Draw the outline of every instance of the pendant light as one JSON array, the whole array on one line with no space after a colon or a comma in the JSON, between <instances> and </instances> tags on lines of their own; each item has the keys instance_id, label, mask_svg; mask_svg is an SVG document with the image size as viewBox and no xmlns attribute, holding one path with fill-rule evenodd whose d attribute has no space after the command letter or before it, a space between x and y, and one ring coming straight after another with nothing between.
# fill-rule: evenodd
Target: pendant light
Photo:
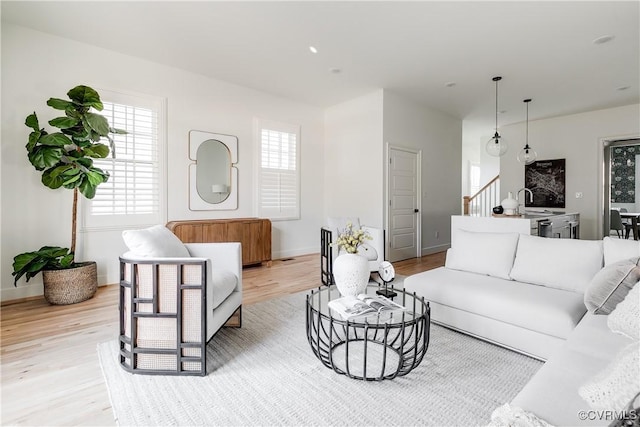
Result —
<instances>
[{"instance_id":1,"label":"pendant light","mask_svg":"<svg viewBox=\"0 0 640 427\"><path fill-rule=\"evenodd\" d=\"M531 101L531 99L526 99L523 101L526 105L526 140L524 148L518 153L517 157L518 161L526 165L533 163L536 159L537 155L536 151L532 149L529 145L528 140L529 110L529 104Z\"/></svg>"},{"instance_id":2,"label":"pendant light","mask_svg":"<svg viewBox=\"0 0 640 427\"><path fill-rule=\"evenodd\" d=\"M497 76L492 79L496 85L496 124L495 133L493 137L487 142L486 146L486 150L488 154L495 157L499 157L505 154L507 150L507 144L505 140L499 135L498 130L498 83L503 77Z\"/></svg>"}]
</instances>

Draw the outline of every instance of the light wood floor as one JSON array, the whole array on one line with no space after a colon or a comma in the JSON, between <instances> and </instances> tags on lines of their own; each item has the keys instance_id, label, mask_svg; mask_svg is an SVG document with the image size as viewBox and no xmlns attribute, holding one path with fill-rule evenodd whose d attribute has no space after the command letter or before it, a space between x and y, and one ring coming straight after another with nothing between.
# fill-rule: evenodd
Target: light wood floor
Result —
<instances>
[{"instance_id":1,"label":"light wood floor","mask_svg":"<svg viewBox=\"0 0 640 427\"><path fill-rule=\"evenodd\" d=\"M99 287L95 297L88 301L70 306L51 306L41 298L3 305L1 309L1 425L114 425L113 414L95 349L98 343L118 338L118 285ZM243 270L243 303L247 305L283 295L311 289L320 285L320 255L307 255L288 260L274 261L272 267L250 267ZM444 265L444 252L394 264L397 274L409 275Z\"/></svg>"}]
</instances>

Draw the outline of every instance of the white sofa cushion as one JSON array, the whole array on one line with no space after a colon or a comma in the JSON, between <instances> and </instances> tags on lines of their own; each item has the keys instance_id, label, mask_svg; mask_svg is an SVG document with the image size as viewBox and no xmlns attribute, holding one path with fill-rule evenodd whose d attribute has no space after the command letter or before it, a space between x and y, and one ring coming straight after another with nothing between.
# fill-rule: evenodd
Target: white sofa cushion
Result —
<instances>
[{"instance_id":1,"label":"white sofa cushion","mask_svg":"<svg viewBox=\"0 0 640 427\"><path fill-rule=\"evenodd\" d=\"M607 324L612 332L621 334L635 340L640 340L640 284L636 284L627 295L623 301L619 303L611 314L607 318Z\"/></svg>"},{"instance_id":2,"label":"white sofa cushion","mask_svg":"<svg viewBox=\"0 0 640 427\"><path fill-rule=\"evenodd\" d=\"M510 273L512 279L523 282L581 293L585 291L591 280L602 267L603 263L602 241L594 241L571 239L556 239L525 235L521 235L519 241L513 268Z\"/></svg>"},{"instance_id":3,"label":"white sofa cushion","mask_svg":"<svg viewBox=\"0 0 640 427\"><path fill-rule=\"evenodd\" d=\"M450 269L470 272L508 279L513 265L519 234L512 233L475 232L463 230L459 230L455 248L448 249L445 266Z\"/></svg>"},{"instance_id":4,"label":"white sofa cushion","mask_svg":"<svg viewBox=\"0 0 640 427\"><path fill-rule=\"evenodd\" d=\"M596 373L605 368L612 359L612 356L629 344L629 340L622 336L611 333L606 324L606 316L600 316L587 313L568 338L565 347L549 359L512 401L511 405L520 407L527 411L532 412L552 425L575 426L579 425L602 426L604 421L600 419L580 420L579 411L588 410L588 406L578 393L578 389Z\"/></svg>"},{"instance_id":5,"label":"white sofa cushion","mask_svg":"<svg viewBox=\"0 0 640 427\"><path fill-rule=\"evenodd\" d=\"M560 338L566 339L586 312L581 294L512 281L466 272L452 270L445 267L441 267L404 278L404 286L407 291L423 296L427 300L534 331Z\"/></svg>"},{"instance_id":6,"label":"white sofa cushion","mask_svg":"<svg viewBox=\"0 0 640 427\"><path fill-rule=\"evenodd\" d=\"M619 261L636 257L640 257L640 241L620 239L608 237L603 238L604 262L605 266Z\"/></svg>"},{"instance_id":7,"label":"white sofa cushion","mask_svg":"<svg viewBox=\"0 0 640 427\"><path fill-rule=\"evenodd\" d=\"M593 278L585 292L584 297L584 301L587 308L592 312L596 314L610 314L616 307L626 296L633 286L640 281L640 257L630 259L616 262L602 268Z\"/></svg>"},{"instance_id":8,"label":"white sofa cushion","mask_svg":"<svg viewBox=\"0 0 640 427\"><path fill-rule=\"evenodd\" d=\"M156 225L149 228L123 231L122 236L125 243L129 250L138 257L175 257L179 258L184 257L190 257L189 252L179 238L175 235L163 225Z\"/></svg>"}]
</instances>

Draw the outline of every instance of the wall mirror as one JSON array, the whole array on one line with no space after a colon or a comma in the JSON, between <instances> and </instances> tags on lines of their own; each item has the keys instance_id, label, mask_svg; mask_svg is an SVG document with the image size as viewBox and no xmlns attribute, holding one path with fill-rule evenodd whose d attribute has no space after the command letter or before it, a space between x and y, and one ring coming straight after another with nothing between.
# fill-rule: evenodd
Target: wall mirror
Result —
<instances>
[{"instance_id":1,"label":"wall mirror","mask_svg":"<svg viewBox=\"0 0 640 427\"><path fill-rule=\"evenodd\" d=\"M189 167L189 198L191 210L228 210L237 209L238 203L238 141L236 136L191 130L189 134L189 156L192 161Z\"/></svg>"}]
</instances>

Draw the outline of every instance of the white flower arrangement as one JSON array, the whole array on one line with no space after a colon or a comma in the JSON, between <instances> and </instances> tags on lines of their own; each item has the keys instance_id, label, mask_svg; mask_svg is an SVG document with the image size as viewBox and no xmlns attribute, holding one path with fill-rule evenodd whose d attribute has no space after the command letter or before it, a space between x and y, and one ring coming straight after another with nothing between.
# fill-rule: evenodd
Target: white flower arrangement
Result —
<instances>
[{"instance_id":1,"label":"white flower arrangement","mask_svg":"<svg viewBox=\"0 0 640 427\"><path fill-rule=\"evenodd\" d=\"M361 229L353 229L353 223L348 222L345 229L338 233L337 240L332 245L339 248L339 250L342 249L347 253L356 254L360 245L364 243L364 241L372 239L369 233L360 228Z\"/></svg>"}]
</instances>

